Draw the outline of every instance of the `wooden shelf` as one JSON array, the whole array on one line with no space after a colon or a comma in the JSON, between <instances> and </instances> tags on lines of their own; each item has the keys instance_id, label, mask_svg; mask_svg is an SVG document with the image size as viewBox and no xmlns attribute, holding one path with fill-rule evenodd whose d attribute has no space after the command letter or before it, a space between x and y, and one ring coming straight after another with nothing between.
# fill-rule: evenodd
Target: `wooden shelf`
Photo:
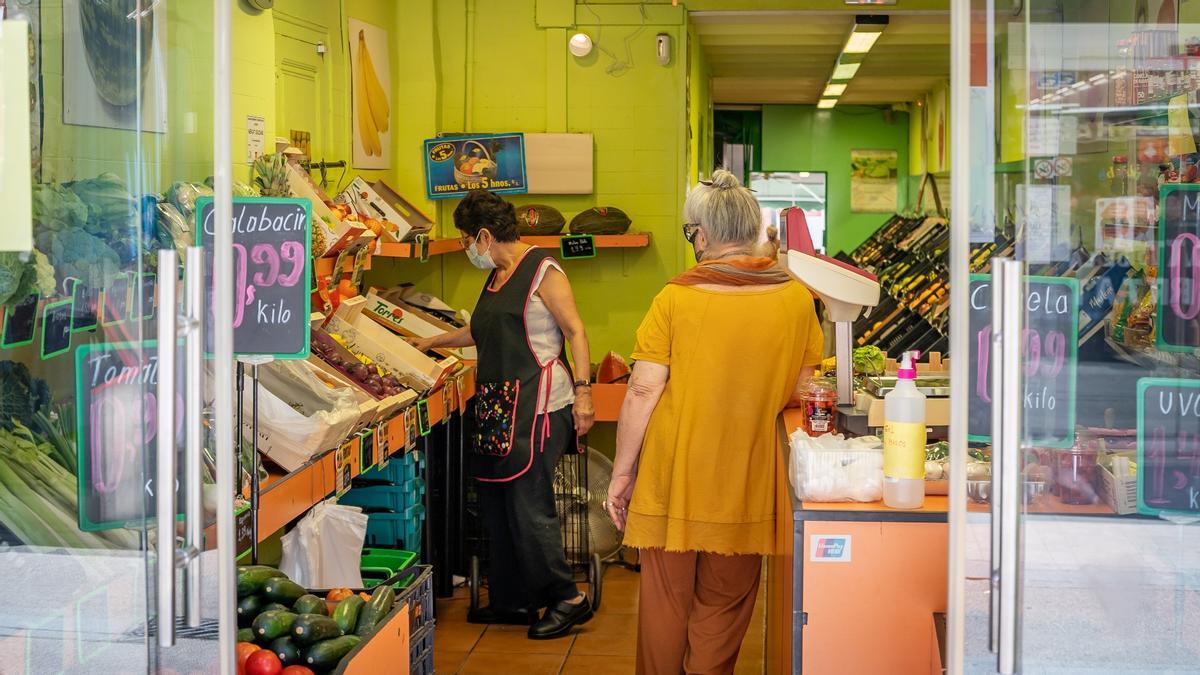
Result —
<instances>
[{"instance_id":1,"label":"wooden shelf","mask_svg":"<svg viewBox=\"0 0 1200 675\"><path fill-rule=\"evenodd\" d=\"M289 474L272 473L261 486L258 538L261 542L306 512L316 504L330 496L335 490L335 451L331 449L313 458L309 463ZM431 427L441 423L456 410L447 410L443 387L431 393L427 399ZM475 394L475 369L469 368L459 375L462 379L463 401L470 400ZM404 439L403 415L397 415L387 422L389 438ZM358 476L363 468L358 465L359 452L351 452L352 477ZM392 442L393 455L402 454L404 442ZM358 440L354 439L350 442L357 445Z\"/></svg>"},{"instance_id":2,"label":"wooden shelf","mask_svg":"<svg viewBox=\"0 0 1200 675\"><path fill-rule=\"evenodd\" d=\"M629 233L620 235L598 235L594 237L597 248L643 248L649 246L652 236L648 233ZM375 254L377 257L400 258L419 258L419 248L413 243L383 243ZM458 239L439 239L429 241L429 257L460 252L464 249ZM522 241L532 246L540 248L559 248L562 236L536 236L522 237Z\"/></svg>"}]
</instances>

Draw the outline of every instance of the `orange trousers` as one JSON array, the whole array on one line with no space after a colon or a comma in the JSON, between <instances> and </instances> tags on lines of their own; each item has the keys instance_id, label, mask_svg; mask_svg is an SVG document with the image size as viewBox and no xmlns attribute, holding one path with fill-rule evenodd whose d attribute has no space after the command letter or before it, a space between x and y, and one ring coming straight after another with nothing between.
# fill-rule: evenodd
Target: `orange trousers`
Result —
<instances>
[{"instance_id":1,"label":"orange trousers","mask_svg":"<svg viewBox=\"0 0 1200 675\"><path fill-rule=\"evenodd\" d=\"M669 552L658 549L643 549L640 553L641 573L637 660L637 675L725 675L733 673L741 644L751 619L761 576L762 557L758 555L722 555L698 552Z\"/></svg>"}]
</instances>

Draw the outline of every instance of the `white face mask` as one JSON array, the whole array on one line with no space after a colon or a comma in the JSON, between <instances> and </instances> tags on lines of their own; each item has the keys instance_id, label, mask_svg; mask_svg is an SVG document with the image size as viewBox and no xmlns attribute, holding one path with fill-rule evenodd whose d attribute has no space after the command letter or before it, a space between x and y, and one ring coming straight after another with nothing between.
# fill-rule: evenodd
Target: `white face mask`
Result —
<instances>
[{"instance_id":1,"label":"white face mask","mask_svg":"<svg viewBox=\"0 0 1200 675\"><path fill-rule=\"evenodd\" d=\"M484 270L495 269L497 266L490 253L490 242L488 249L480 254L476 249L475 243L470 244L465 248L465 252L472 265L479 269Z\"/></svg>"}]
</instances>

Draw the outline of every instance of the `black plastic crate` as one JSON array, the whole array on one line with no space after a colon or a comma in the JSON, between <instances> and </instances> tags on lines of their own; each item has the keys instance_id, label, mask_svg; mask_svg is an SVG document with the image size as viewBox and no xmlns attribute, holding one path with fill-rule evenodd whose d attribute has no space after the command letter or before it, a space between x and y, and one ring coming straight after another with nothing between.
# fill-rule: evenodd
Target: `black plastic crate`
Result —
<instances>
[{"instance_id":1,"label":"black plastic crate","mask_svg":"<svg viewBox=\"0 0 1200 675\"><path fill-rule=\"evenodd\" d=\"M394 578L404 583L404 589L397 589L396 600L397 605L408 602L410 611L410 621L409 625L410 635L414 635L428 624L432 624L434 616L433 577L433 567L428 565L416 565L402 572Z\"/></svg>"},{"instance_id":2,"label":"black plastic crate","mask_svg":"<svg viewBox=\"0 0 1200 675\"><path fill-rule=\"evenodd\" d=\"M421 629L410 635L410 675L434 675L434 646L435 622L431 620Z\"/></svg>"}]
</instances>

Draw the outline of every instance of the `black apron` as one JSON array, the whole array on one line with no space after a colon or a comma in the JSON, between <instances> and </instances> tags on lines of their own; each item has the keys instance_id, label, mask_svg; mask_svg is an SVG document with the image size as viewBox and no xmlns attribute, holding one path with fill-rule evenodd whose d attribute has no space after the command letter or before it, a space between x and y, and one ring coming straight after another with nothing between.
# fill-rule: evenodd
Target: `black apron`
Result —
<instances>
[{"instance_id":1,"label":"black apron","mask_svg":"<svg viewBox=\"0 0 1200 675\"><path fill-rule=\"evenodd\" d=\"M556 359L542 364L534 353L525 322L525 312L534 290L533 285L539 269L550 254L537 248L527 251L505 283L498 290L491 290L497 271L490 274L482 292L470 324L478 355L476 395L474 401L476 422L470 467L472 476L484 482L507 482L523 476L532 466L535 452L543 453L550 429L548 414L538 414L538 409L549 402L554 365L561 362L570 374L565 355L565 346Z\"/></svg>"}]
</instances>

